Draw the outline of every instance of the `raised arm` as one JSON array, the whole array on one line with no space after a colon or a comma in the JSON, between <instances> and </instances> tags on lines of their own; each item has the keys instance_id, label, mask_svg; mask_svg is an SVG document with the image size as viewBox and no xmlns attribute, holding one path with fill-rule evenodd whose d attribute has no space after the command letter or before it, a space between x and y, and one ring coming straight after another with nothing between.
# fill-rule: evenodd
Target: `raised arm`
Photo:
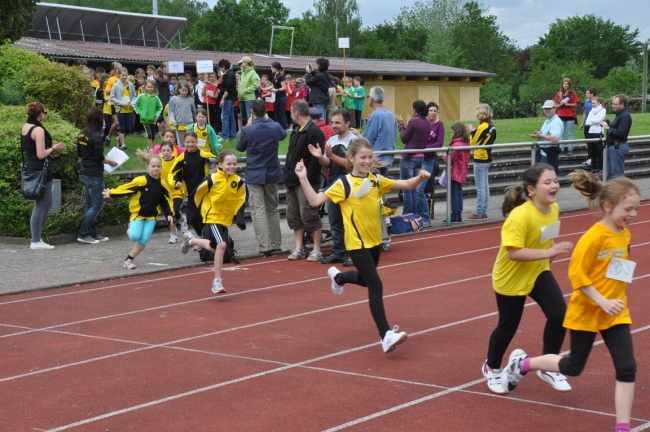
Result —
<instances>
[{"instance_id":1,"label":"raised arm","mask_svg":"<svg viewBox=\"0 0 650 432\"><path fill-rule=\"evenodd\" d=\"M309 182L307 175L307 170L304 164L302 159L296 164L295 172L299 179L305 195L308 201L312 207L318 207L328 201L330 200L325 194L321 192L317 193L315 191Z\"/></svg>"}]
</instances>

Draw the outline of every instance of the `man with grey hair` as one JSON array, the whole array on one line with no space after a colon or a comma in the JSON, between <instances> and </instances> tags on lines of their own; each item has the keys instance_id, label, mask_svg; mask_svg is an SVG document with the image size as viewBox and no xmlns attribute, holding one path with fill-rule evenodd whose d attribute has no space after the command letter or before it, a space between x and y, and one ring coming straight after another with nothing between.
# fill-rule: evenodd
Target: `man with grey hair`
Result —
<instances>
[{"instance_id":1,"label":"man with grey hair","mask_svg":"<svg viewBox=\"0 0 650 432\"><path fill-rule=\"evenodd\" d=\"M374 151L396 150L396 124L394 114L383 107L384 96L385 94L384 89L378 86L375 86L370 89L368 96L369 106L375 111L368 117L365 131L362 136L358 130L354 129L350 129L353 134L367 138L372 143ZM392 165L394 156L392 155L381 155L378 160L386 164L386 166L379 168L378 172L385 176L387 175L388 167Z\"/></svg>"},{"instance_id":2,"label":"man with grey hair","mask_svg":"<svg viewBox=\"0 0 650 432\"><path fill-rule=\"evenodd\" d=\"M543 162L543 157L546 156L546 163L550 165L554 168L556 173L558 172L558 162L560 150L558 146L554 144L561 140L563 132L563 127L562 122L556 113L555 103L551 100L546 100L542 106L543 112L547 119L542 126L541 130L530 134L531 137L539 139L540 144L538 145L537 158L537 163Z\"/></svg>"}]
</instances>

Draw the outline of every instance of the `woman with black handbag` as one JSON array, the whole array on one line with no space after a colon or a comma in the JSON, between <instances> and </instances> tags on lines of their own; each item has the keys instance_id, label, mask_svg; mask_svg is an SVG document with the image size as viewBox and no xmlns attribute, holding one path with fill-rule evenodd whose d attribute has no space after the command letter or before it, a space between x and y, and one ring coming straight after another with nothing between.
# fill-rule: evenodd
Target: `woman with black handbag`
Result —
<instances>
[{"instance_id":1,"label":"woman with black handbag","mask_svg":"<svg viewBox=\"0 0 650 432\"><path fill-rule=\"evenodd\" d=\"M30 226L32 235L30 249L35 250L41 250L54 249L54 247L44 242L41 237L42 229L52 205L52 168L50 154L64 152L66 147L63 143L52 144L52 137L41 123L47 113L43 104L39 102L33 102L27 105L28 117L21 131L21 148L26 154L27 161L23 161L23 167L22 176L24 197L35 201L34 208L30 220Z\"/></svg>"}]
</instances>

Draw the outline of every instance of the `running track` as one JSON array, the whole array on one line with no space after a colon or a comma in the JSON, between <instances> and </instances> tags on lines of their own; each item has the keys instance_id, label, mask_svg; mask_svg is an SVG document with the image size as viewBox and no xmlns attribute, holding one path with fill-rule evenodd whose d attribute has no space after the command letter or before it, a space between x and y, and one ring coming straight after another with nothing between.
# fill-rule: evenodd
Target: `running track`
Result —
<instances>
[{"instance_id":1,"label":"running track","mask_svg":"<svg viewBox=\"0 0 650 432\"><path fill-rule=\"evenodd\" d=\"M223 281L229 293L215 297L209 290L213 271L204 267L54 290L0 297L0 430L13 431L260 431L364 430L453 431L550 430L609 431L614 423L614 371L606 347L598 341L582 376L570 379L574 391L559 394L531 373L510 396L492 395L479 372L486 355L488 337L498 318L489 276L499 245L500 223L395 238L390 250L382 255L380 269L389 324L398 324L412 336L392 354L384 355L368 309L365 289L347 285L342 297L331 294L324 264L287 261L285 256L254 260L228 267ZM650 288L650 203L644 203L632 230L631 258L638 263L634 282L628 287L638 371L632 426L635 431L650 430ZM540 354L543 313L531 302L509 351L519 346L532 355ZM593 212L562 214L562 240L574 241L599 218ZM552 269L565 294L570 295L566 255L553 262Z\"/></svg>"}]
</instances>

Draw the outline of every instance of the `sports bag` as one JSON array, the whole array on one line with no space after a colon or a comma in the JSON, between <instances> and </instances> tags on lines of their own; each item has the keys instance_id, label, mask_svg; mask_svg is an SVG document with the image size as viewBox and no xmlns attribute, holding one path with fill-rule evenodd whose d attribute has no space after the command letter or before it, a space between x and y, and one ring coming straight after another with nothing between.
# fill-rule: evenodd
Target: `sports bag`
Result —
<instances>
[{"instance_id":1,"label":"sports bag","mask_svg":"<svg viewBox=\"0 0 650 432\"><path fill-rule=\"evenodd\" d=\"M421 216L417 214L408 213L396 216L390 218L391 224L390 230L391 234L401 234L411 232L417 232L421 230L423 226L423 222Z\"/></svg>"}]
</instances>

